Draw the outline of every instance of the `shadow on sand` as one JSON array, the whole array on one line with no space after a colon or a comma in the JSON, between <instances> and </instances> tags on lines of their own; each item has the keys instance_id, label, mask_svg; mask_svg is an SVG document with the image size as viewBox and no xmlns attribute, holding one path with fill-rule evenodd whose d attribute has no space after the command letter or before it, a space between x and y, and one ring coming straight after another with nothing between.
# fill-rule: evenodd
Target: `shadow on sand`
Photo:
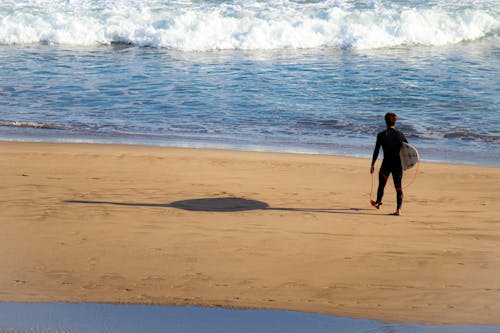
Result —
<instances>
[{"instance_id":1,"label":"shadow on sand","mask_svg":"<svg viewBox=\"0 0 500 333\"><path fill-rule=\"evenodd\" d=\"M122 202L100 201L78 200L65 200L64 203L83 204L94 204L113 205L137 207L149 207L174 208L192 211L215 212L234 212L254 210L269 210L282 211L305 212L327 213L346 214L377 215L363 212L371 209L357 208L298 208L276 207L271 207L266 202L236 197L220 197L216 198L203 198L175 201L171 203L132 203Z\"/></svg>"}]
</instances>

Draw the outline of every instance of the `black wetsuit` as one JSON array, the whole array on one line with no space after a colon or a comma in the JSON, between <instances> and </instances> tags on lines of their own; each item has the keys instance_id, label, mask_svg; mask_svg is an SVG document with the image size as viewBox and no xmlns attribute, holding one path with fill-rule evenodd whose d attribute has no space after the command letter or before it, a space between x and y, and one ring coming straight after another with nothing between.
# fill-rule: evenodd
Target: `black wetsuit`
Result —
<instances>
[{"instance_id":1,"label":"black wetsuit","mask_svg":"<svg viewBox=\"0 0 500 333\"><path fill-rule=\"evenodd\" d=\"M376 202L380 204L384 194L384 190L388 177L392 173L395 189L396 187L397 199L397 209L401 208L403 199L403 195L401 183L403 172L399 153L403 142L407 142L407 140L403 133L393 128L388 128L378 134L375 148L373 153L372 166L375 164L381 147L383 148L384 156L379 175L379 183Z\"/></svg>"}]
</instances>

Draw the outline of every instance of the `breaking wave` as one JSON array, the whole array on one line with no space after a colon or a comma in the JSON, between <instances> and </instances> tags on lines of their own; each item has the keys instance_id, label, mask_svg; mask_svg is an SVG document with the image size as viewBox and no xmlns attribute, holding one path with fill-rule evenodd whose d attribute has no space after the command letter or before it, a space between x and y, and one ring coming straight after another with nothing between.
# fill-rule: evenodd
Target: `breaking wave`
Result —
<instances>
[{"instance_id":1,"label":"breaking wave","mask_svg":"<svg viewBox=\"0 0 500 333\"><path fill-rule=\"evenodd\" d=\"M295 0L270 0L196 1L178 0L169 2L157 0L115 0L111 1L91 0L3 0L0 4L0 44L7 45L40 43L44 44L95 45L117 43L124 43L139 46L158 47L185 51L278 49L289 48L312 48L321 47L367 49L413 45L439 46L498 36L500 29L500 7L493 1L471 1L459 2L450 0L432 1L352 1L330 0L303 1Z\"/></svg>"},{"instance_id":2,"label":"breaking wave","mask_svg":"<svg viewBox=\"0 0 500 333\"><path fill-rule=\"evenodd\" d=\"M479 140L489 142L495 142L500 141L500 136L498 135L491 135L479 133L476 133L468 131L454 131L456 132L451 132L444 134L444 138L454 139L475 140Z\"/></svg>"},{"instance_id":3,"label":"breaking wave","mask_svg":"<svg viewBox=\"0 0 500 333\"><path fill-rule=\"evenodd\" d=\"M21 127L25 128L46 129L63 129L63 127L51 124L45 123L33 122L13 121L8 121L0 120L0 126L7 127Z\"/></svg>"}]
</instances>

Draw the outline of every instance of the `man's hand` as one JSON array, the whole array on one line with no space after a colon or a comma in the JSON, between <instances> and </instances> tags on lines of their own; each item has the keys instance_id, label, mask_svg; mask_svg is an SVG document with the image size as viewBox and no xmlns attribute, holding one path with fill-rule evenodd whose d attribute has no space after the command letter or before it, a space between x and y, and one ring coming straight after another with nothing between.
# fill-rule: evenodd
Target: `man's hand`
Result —
<instances>
[{"instance_id":1,"label":"man's hand","mask_svg":"<svg viewBox=\"0 0 500 333\"><path fill-rule=\"evenodd\" d=\"M374 174L373 173L375 169L376 168L372 165L370 169L370 174Z\"/></svg>"}]
</instances>

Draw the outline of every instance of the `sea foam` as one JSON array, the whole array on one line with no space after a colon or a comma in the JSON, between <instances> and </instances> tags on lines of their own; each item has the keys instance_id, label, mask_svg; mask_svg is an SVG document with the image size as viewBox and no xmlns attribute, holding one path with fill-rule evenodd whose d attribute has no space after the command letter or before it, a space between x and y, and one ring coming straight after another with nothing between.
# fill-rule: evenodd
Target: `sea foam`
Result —
<instances>
[{"instance_id":1,"label":"sea foam","mask_svg":"<svg viewBox=\"0 0 500 333\"><path fill-rule=\"evenodd\" d=\"M418 1L397 2L381 1L339 1L329 0L307 1L273 0L264 2L255 0L225 1L196 1L120 0L109 1L93 0L4 0L0 5L0 45L40 43L47 44L91 45L123 43L141 46L166 48L185 51L229 50L238 49L244 50L324 47L365 49L413 45L437 46L477 40L486 37L497 37L500 30L500 8L491 1L458 3L450 0L444 0L430 3Z\"/></svg>"}]
</instances>

